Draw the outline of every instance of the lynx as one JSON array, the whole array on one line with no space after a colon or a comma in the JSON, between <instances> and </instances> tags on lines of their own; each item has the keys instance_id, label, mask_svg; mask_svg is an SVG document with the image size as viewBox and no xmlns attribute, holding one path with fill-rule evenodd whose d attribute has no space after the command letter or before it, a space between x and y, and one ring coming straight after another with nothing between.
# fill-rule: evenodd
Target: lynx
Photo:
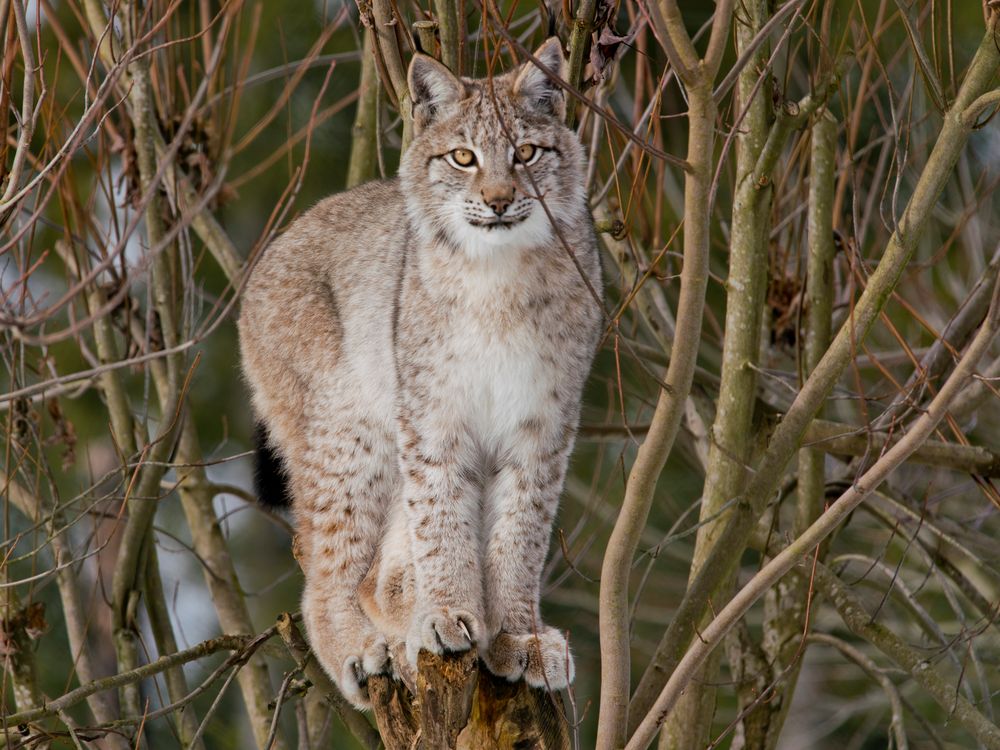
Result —
<instances>
[{"instance_id":1,"label":"lynx","mask_svg":"<svg viewBox=\"0 0 1000 750\"><path fill-rule=\"evenodd\" d=\"M310 641L320 662L353 704L366 706L368 676L389 672L411 683L420 649L438 653L477 648L488 669L502 677L559 690L573 680L573 662L565 636L539 618L540 577L579 417L581 394L601 330L600 264L584 190L583 151L574 133L563 125L566 102L560 83L532 62L486 80L459 79L432 58L418 53L408 71L415 136L401 160L398 179L375 181L326 199L297 219L264 253L247 284L239 326L243 364L256 414L265 427L263 455L286 477L297 529L296 553L305 578L302 610ZM553 37L534 54L548 72L559 74L566 65L560 43Z\"/></svg>"}]
</instances>

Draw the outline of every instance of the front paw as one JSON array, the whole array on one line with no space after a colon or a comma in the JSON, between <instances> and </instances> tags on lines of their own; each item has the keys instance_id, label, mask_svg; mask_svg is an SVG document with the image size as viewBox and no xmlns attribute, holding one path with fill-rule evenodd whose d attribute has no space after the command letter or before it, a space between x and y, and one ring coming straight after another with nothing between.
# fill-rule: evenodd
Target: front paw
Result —
<instances>
[{"instance_id":1,"label":"front paw","mask_svg":"<svg viewBox=\"0 0 1000 750\"><path fill-rule=\"evenodd\" d=\"M482 642L485 629L481 618L466 610L448 607L440 607L415 613L406 641L406 658L415 670L420 650L426 650L439 655L445 652L463 652Z\"/></svg>"},{"instance_id":2,"label":"front paw","mask_svg":"<svg viewBox=\"0 0 1000 750\"><path fill-rule=\"evenodd\" d=\"M485 655L484 661L492 673L513 682L523 678L531 687L559 690L565 688L573 681L575 674L573 659L566 638L557 629L544 627L536 633L513 634L502 631L496 635Z\"/></svg>"},{"instance_id":3,"label":"front paw","mask_svg":"<svg viewBox=\"0 0 1000 750\"><path fill-rule=\"evenodd\" d=\"M370 704L367 687L368 678L374 675L388 673L390 669L390 660L389 651L385 638L377 637L356 653L349 654L341 663L338 674L333 675L344 696L355 706L360 709L368 709Z\"/></svg>"}]
</instances>

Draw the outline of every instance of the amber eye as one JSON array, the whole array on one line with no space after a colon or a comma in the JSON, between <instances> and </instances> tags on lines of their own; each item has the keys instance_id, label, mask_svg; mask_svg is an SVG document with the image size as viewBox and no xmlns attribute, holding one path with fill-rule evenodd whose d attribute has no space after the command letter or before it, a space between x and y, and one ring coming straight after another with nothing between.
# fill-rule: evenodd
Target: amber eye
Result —
<instances>
[{"instance_id":1,"label":"amber eye","mask_svg":"<svg viewBox=\"0 0 1000 750\"><path fill-rule=\"evenodd\" d=\"M518 160L523 163L528 164L532 163L540 152L536 146L532 144L523 144L517 147L516 153Z\"/></svg>"},{"instance_id":2,"label":"amber eye","mask_svg":"<svg viewBox=\"0 0 1000 750\"><path fill-rule=\"evenodd\" d=\"M451 151L449 155L454 164L461 167L468 167L474 165L476 161L475 155L471 150L459 148Z\"/></svg>"}]
</instances>

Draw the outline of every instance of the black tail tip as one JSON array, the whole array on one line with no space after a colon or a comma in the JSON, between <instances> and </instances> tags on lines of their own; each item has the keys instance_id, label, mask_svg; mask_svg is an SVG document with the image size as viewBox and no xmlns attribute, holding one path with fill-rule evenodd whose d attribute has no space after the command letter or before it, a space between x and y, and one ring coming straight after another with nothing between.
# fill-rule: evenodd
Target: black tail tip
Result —
<instances>
[{"instance_id":1,"label":"black tail tip","mask_svg":"<svg viewBox=\"0 0 1000 750\"><path fill-rule=\"evenodd\" d=\"M255 446L254 461L254 487L258 501L264 507L274 510L286 509L291 506L292 500L290 488L283 459L270 442L266 426L261 422L255 422L253 440Z\"/></svg>"}]
</instances>

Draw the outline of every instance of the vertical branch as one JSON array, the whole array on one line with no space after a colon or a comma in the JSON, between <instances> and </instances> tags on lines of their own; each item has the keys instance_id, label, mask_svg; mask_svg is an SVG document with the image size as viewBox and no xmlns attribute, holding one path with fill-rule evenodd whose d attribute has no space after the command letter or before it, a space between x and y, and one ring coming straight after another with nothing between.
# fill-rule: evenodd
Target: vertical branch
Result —
<instances>
[{"instance_id":1,"label":"vertical branch","mask_svg":"<svg viewBox=\"0 0 1000 750\"><path fill-rule=\"evenodd\" d=\"M803 365L806 376L815 368L829 344L834 293L833 282L833 202L835 183L837 120L827 111L822 111L812 127L807 226L808 253L806 274ZM776 746L791 705L802 661L802 636L806 628L806 603L810 595L808 580L800 575L791 576L768 593L765 605L765 632L770 633L762 642L767 665L762 676L765 685L776 685L775 694L756 708L760 716L753 724L757 729L759 746L766 750ZM825 452L819 449L804 448L799 451L796 514L792 532L800 535L823 511L825 493ZM756 696L748 696L747 702L756 700Z\"/></svg>"},{"instance_id":2,"label":"vertical branch","mask_svg":"<svg viewBox=\"0 0 1000 750\"><path fill-rule=\"evenodd\" d=\"M191 531L195 551L208 567L205 574L223 630L228 633L253 633L252 624L227 546L219 528L205 476L193 420L177 417L185 405L180 390L179 373L183 361L180 354L150 365L164 423L181 424L177 460L196 466L181 484L181 500ZM152 462L142 471L137 502L131 505L115 577L116 615L120 658L135 661L134 646L128 636L127 612L136 599L134 570L145 554L150 557L146 580L147 604L161 652L176 651L155 566L155 550L144 551L151 540L144 534L155 512L154 496L164 469ZM146 193L150 188L158 161L169 156L155 119L148 65L139 60L128 67L134 83L128 93L129 110L135 124L135 143L141 186ZM262 656L255 654L237 675L258 747L264 747L270 723L269 709L270 681ZM177 326L175 265L172 248L154 258L153 296L165 348L179 341ZM237 282L242 265L231 241L212 216L205 210L197 212L191 223L232 283ZM163 235L163 205L158 195L147 203L146 226L150 247L158 244ZM195 204L196 195L185 179L168 169L165 183L181 206ZM186 692L182 672L167 673L168 688L174 701ZM162 450L164 462L174 442L173 429L169 435L161 435L151 451ZM181 718L181 737L188 737L192 715L187 711ZM228 16L217 44L223 45L229 23ZM220 49L211 56L210 68L217 67ZM278 738L271 746L284 749L285 743Z\"/></svg>"},{"instance_id":3,"label":"vertical branch","mask_svg":"<svg viewBox=\"0 0 1000 750\"><path fill-rule=\"evenodd\" d=\"M125 388L118 370L110 369L99 377L99 386L104 396L116 445L130 461L136 454L135 427ZM94 340L100 364L108 364L120 360L110 314L100 315L100 311L106 308L108 301L107 296L97 283L87 285L84 295L86 307L93 320ZM82 252L78 258L65 240L56 240L55 249L72 277L84 279L89 272L88 253Z\"/></svg>"},{"instance_id":4,"label":"vertical branch","mask_svg":"<svg viewBox=\"0 0 1000 750\"><path fill-rule=\"evenodd\" d=\"M438 44L436 39L438 26L437 22L432 20L419 20L414 22L412 27L417 36L419 44L419 48L429 55L433 56Z\"/></svg>"},{"instance_id":5,"label":"vertical branch","mask_svg":"<svg viewBox=\"0 0 1000 750\"><path fill-rule=\"evenodd\" d=\"M169 425L155 440L151 449L145 452L140 460L146 462L139 473L140 478L126 498L129 512L122 535L112 583L113 603L113 635L120 671L132 670L139 666L138 632L136 620L142 583L142 575L146 565L151 526L160 490L159 486L172 450L175 413L179 405L178 394L174 393L163 418ZM134 717L142 714L138 685L123 685L122 701L127 715Z\"/></svg>"},{"instance_id":6,"label":"vertical branch","mask_svg":"<svg viewBox=\"0 0 1000 750\"><path fill-rule=\"evenodd\" d=\"M90 650L86 642L86 618L72 570L58 573L58 581L71 651L77 660L77 672L81 682L91 681L97 677L91 665ZM115 442L128 462L136 457L135 425L124 384L118 370L111 369L101 375L99 382L108 411ZM97 315L107 305L107 296L97 283L92 283L84 291L86 307L94 319L93 325L95 342L99 360L104 364L119 361L119 354L110 315ZM82 252L77 256L65 241L60 240L55 243L55 248L71 275L81 279L88 274L88 253ZM95 717L101 723L111 721L115 716L113 706L104 694L96 694L87 700ZM68 554L62 534L53 534L50 542L57 560ZM138 696L135 690L127 687L127 704L138 709ZM115 747L128 745L124 738L113 734L108 742ZM62 526L61 516L54 516L51 523L56 526Z\"/></svg>"},{"instance_id":7,"label":"vertical branch","mask_svg":"<svg viewBox=\"0 0 1000 750\"><path fill-rule=\"evenodd\" d=\"M464 37L461 18L459 12L459 0L434 0L435 17L437 18L441 48L441 61L456 75L460 77L463 73L463 62L460 49L461 41Z\"/></svg>"},{"instance_id":8,"label":"vertical branch","mask_svg":"<svg viewBox=\"0 0 1000 750\"><path fill-rule=\"evenodd\" d=\"M808 252L805 300L804 368L806 376L816 368L829 344L831 335L833 296L833 263L835 250L833 239L833 195L835 172L837 121L827 110L818 116L812 132L808 213ZM798 498L795 531L800 533L822 513L825 489L824 454L818 450L807 448L799 452Z\"/></svg>"},{"instance_id":9,"label":"vertical branch","mask_svg":"<svg viewBox=\"0 0 1000 750\"><path fill-rule=\"evenodd\" d=\"M744 113L736 141L736 192L733 203L720 390L716 417L713 425L697 536L690 571L691 581L699 575L725 524L724 509L743 484L753 448L753 416L756 388L756 365L759 357L761 324L767 289L769 231L772 189L770 180L755 180L755 169L768 137L771 115L771 97L767 86L760 86L760 77L768 75L769 46L761 43L739 75L735 111ZM681 707L663 727L664 748L699 748L707 745L715 708L715 675L719 656L711 658L683 696ZM737 54L742 54L753 43L768 18L768 2L757 0L743 4L746 19L736 25ZM722 602L732 581L723 581L713 596L713 601Z\"/></svg>"},{"instance_id":10,"label":"vertical branch","mask_svg":"<svg viewBox=\"0 0 1000 750\"><path fill-rule=\"evenodd\" d=\"M690 168L685 177L685 208L681 288L676 319L676 335L665 379L666 388L661 390L648 432L629 473L624 500L610 538L602 565L600 597L601 686L597 749L611 750L624 744L628 719L628 701L630 680L629 625L629 574L638 542L647 519L659 476L675 441L693 377L697 357L708 276L710 196L714 150L716 106L712 96L713 80L698 63L692 66L681 62L675 46L694 51L673 1L665 0L662 16L668 19L664 32L671 40L666 49L686 88L689 102L687 160ZM726 19L712 31L727 36L731 6L723 2L716 8Z\"/></svg>"},{"instance_id":11,"label":"vertical branch","mask_svg":"<svg viewBox=\"0 0 1000 750\"><path fill-rule=\"evenodd\" d=\"M393 98L403 123L403 134L402 141L403 151L407 147L412 137L412 103L408 89L407 68L403 59L402 22L391 0L372 0L367 7L374 36L374 49L377 56L376 60L381 66L387 87L391 88Z\"/></svg>"},{"instance_id":12,"label":"vertical branch","mask_svg":"<svg viewBox=\"0 0 1000 750\"><path fill-rule=\"evenodd\" d=\"M713 592L730 576L761 513L781 481L784 468L798 449L806 429L850 362L854 351L865 339L902 275L953 168L971 133L971 126L962 120L961 114L972 101L987 89L1000 64L1000 52L995 43L996 17L994 13L956 99L945 116L937 141L923 169L900 221L849 320L845 322L795 399L771 438L767 451L733 509L732 514L698 577L690 585L636 691L633 710L648 706L676 667L707 608Z\"/></svg>"},{"instance_id":13,"label":"vertical branch","mask_svg":"<svg viewBox=\"0 0 1000 750\"><path fill-rule=\"evenodd\" d=\"M151 533L145 569L144 589L146 594L145 600L146 608L158 653L162 656L179 652L173 631L162 585L161 575L155 544ZM196 737L199 723L192 706L188 705L179 709L173 717L179 737L185 750L204 750L205 746L201 738ZM164 675L167 685L167 690L171 701L180 701L188 694L188 688L182 666L178 665L165 670Z\"/></svg>"},{"instance_id":14,"label":"vertical branch","mask_svg":"<svg viewBox=\"0 0 1000 750\"><path fill-rule=\"evenodd\" d=\"M980 360L989 349L1000 328L1000 283L994 291L990 312L973 341L939 392L910 430L845 492L806 530L771 559L729 602L698 635L688 649L626 746L626 750L644 750L698 671L699 667L752 605L835 530L871 493L929 437L946 414L949 404L967 384ZM966 702L973 710L959 720L990 747L1000 748L1000 730ZM909 670L929 672L926 658L916 663L903 663ZM948 691L950 703L958 697L953 688Z\"/></svg>"},{"instance_id":15,"label":"vertical branch","mask_svg":"<svg viewBox=\"0 0 1000 750\"><path fill-rule=\"evenodd\" d=\"M675 0L660 0L656 2L647 2L646 7L656 36L667 55L670 64L674 69L678 77L686 85L696 77L702 64L693 43L686 30L682 16ZM723 34L728 34L729 19L724 14L717 18L726 18L726 27ZM727 14L731 17L732 3L728 3ZM724 11L721 6L716 11Z\"/></svg>"},{"instance_id":16,"label":"vertical branch","mask_svg":"<svg viewBox=\"0 0 1000 750\"><path fill-rule=\"evenodd\" d=\"M99 58L107 68L113 67L116 58L121 51L115 48L115 43L117 39L111 20L106 17L103 5L99 0L84 0L84 9L86 18L97 49Z\"/></svg>"},{"instance_id":17,"label":"vertical branch","mask_svg":"<svg viewBox=\"0 0 1000 750\"><path fill-rule=\"evenodd\" d=\"M187 467L179 486L181 502L192 537L192 547L202 563L204 576L223 632L227 634L249 634L255 632L246 602L226 540L222 533L213 505L213 493L204 469L204 462L194 419L188 418L182 427L177 448L177 462ZM271 718L268 706L271 695L270 677L262 654L254 654L237 676L257 746L263 749L267 743ZM273 738L270 748L279 750L287 746L281 738Z\"/></svg>"},{"instance_id":18,"label":"vertical branch","mask_svg":"<svg viewBox=\"0 0 1000 750\"><path fill-rule=\"evenodd\" d=\"M640 447L628 477L623 504L609 541L602 565L600 593L600 636L602 657L600 714L597 747L602 750L621 747L627 723L630 666L629 647L629 572L641 532L646 522L658 479L676 437L693 374L700 332L705 288L708 276L708 191L710 186L715 117L710 86L700 88L689 87L689 143L687 158L693 170L685 179L685 229L681 295L677 315L676 335L665 381L670 390L661 390L647 436Z\"/></svg>"},{"instance_id":19,"label":"vertical branch","mask_svg":"<svg viewBox=\"0 0 1000 750\"><path fill-rule=\"evenodd\" d=\"M148 464L141 468L139 481L128 501L128 515L122 536L112 584L114 600L113 614L116 649L122 671L136 668L139 662L134 619L141 586L141 576L146 560L146 547L151 541L150 529L156 510L160 481L173 448L176 427L180 420L180 371L184 354L174 354L167 358L169 396L161 400L161 421L164 429L148 449ZM156 123L154 115L148 58L141 58L129 64L132 85L129 91L129 111L135 130L135 145L141 187L145 195L158 189L152 180L157 170L153 134ZM164 349L174 347L178 340L173 294L174 287L172 250L157 253L153 260L152 295ZM150 248L158 246L164 237L162 202L158 194L149 196L144 215L147 241ZM139 710L137 686L124 687L127 710L134 714ZM127 19L123 26L129 30L132 22Z\"/></svg>"},{"instance_id":20,"label":"vertical branch","mask_svg":"<svg viewBox=\"0 0 1000 750\"><path fill-rule=\"evenodd\" d=\"M34 64L34 58L31 42L31 35L28 29L22 0L11 0L16 29L20 44L24 67L24 76L22 84L22 104L18 123L19 129L17 142L11 167L7 175L7 184L0 199L0 203L5 203L17 192L20 182L20 177L27 159L36 121L35 92L35 76L37 69Z\"/></svg>"},{"instance_id":21,"label":"vertical branch","mask_svg":"<svg viewBox=\"0 0 1000 750\"><path fill-rule=\"evenodd\" d=\"M352 129L352 137L347 176L346 187L351 188L369 180L375 176L377 139L376 131L379 81L376 70L373 43L373 30L366 28L364 34L364 44L362 55L357 108Z\"/></svg>"},{"instance_id":22,"label":"vertical branch","mask_svg":"<svg viewBox=\"0 0 1000 750\"><path fill-rule=\"evenodd\" d=\"M571 89L579 92L588 44L592 33L597 4L596 0L581 0L577 4L576 14L573 20L568 46L569 51L567 64L568 72L567 82ZM566 121L568 128L574 126L576 108L571 102L566 111Z\"/></svg>"},{"instance_id":23,"label":"vertical branch","mask_svg":"<svg viewBox=\"0 0 1000 750\"><path fill-rule=\"evenodd\" d=\"M71 655L74 660L78 680L81 685L95 680L97 673L92 661L92 653L86 637L89 618L81 591L81 582L72 566L62 567L56 574L56 579ZM34 521L45 519L44 525L55 564L74 559L73 552L67 545L65 532L61 533L67 526L66 519L58 508L50 506L11 477L0 472L0 485L4 488L10 501L25 517ZM96 692L87 697L87 703L96 721L104 724L117 718L115 708L108 693ZM111 750L129 750L130 746L126 739L119 734L108 734L105 742Z\"/></svg>"}]
</instances>

